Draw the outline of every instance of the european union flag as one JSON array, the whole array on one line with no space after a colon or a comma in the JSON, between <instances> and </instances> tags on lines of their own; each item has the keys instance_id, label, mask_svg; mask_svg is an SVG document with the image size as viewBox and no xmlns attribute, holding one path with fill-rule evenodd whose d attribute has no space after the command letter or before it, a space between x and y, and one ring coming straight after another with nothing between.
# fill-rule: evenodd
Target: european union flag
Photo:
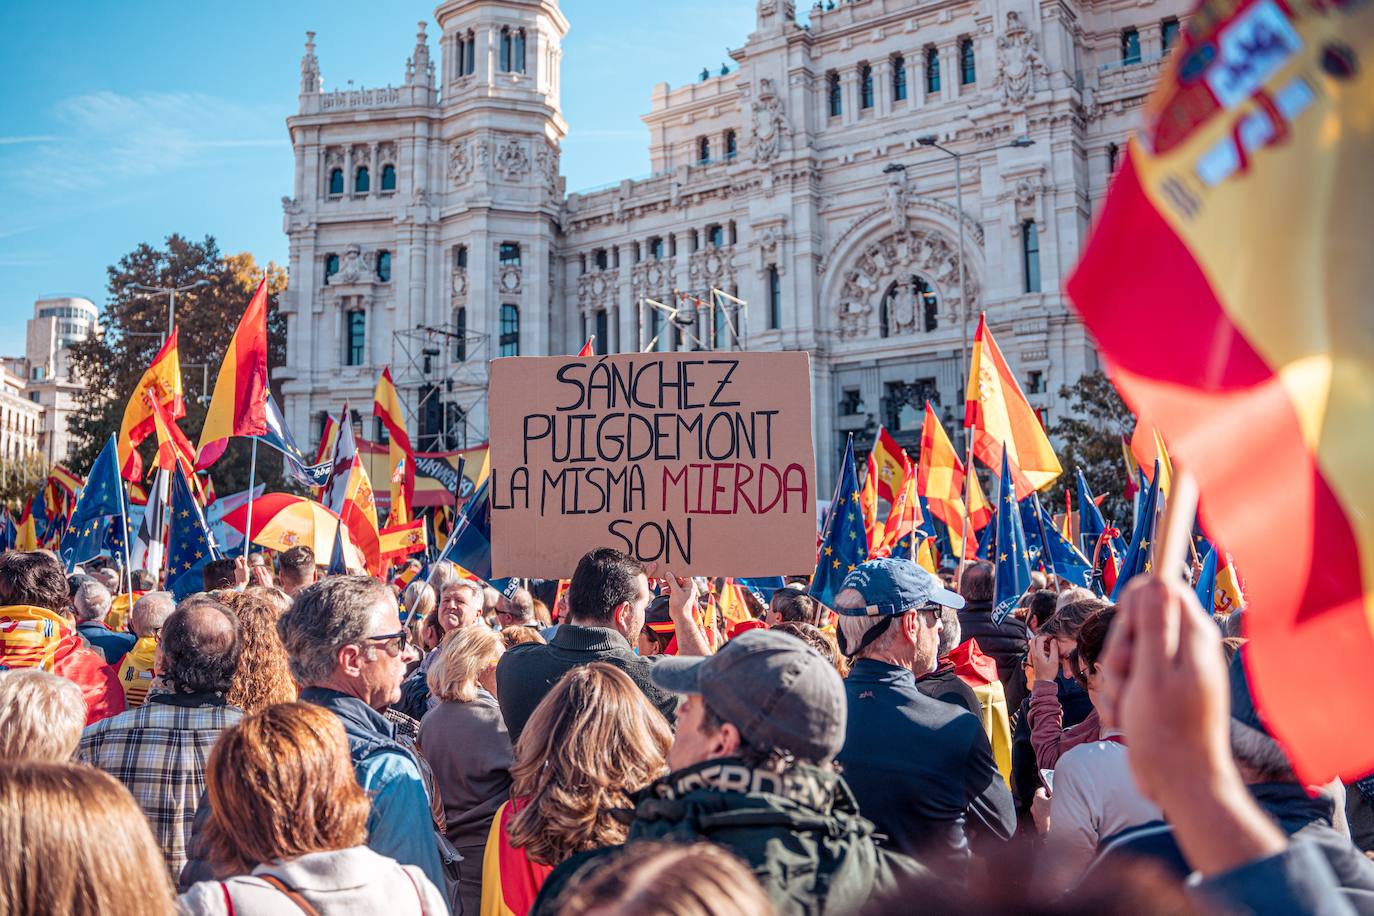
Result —
<instances>
[{"instance_id":1,"label":"european union flag","mask_svg":"<svg viewBox=\"0 0 1374 916\"><path fill-rule=\"evenodd\" d=\"M326 575L344 575L348 573L343 546L343 530L344 526L341 521L336 527L332 546L330 559L326 571Z\"/></svg>"},{"instance_id":2,"label":"european union flag","mask_svg":"<svg viewBox=\"0 0 1374 916\"><path fill-rule=\"evenodd\" d=\"M489 488L485 480L465 505L445 546L438 559L452 561L483 580L490 580L492 575Z\"/></svg>"},{"instance_id":3,"label":"european union flag","mask_svg":"<svg viewBox=\"0 0 1374 916\"><path fill-rule=\"evenodd\" d=\"M104 516L123 515L125 503L114 436L112 435L95 460L69 520L70 529L75 530L84 523Z\"/></svg>"},{"instance_id":4,"label":"european union flag","mask_svg":"<svg viewBox=\"0 0 1374 916\"><path fill-rule=\"evenodd\" d=\"M827 607L833 607L835 597L842 588L842 583L847 574L868 558L866 534L860 502L861 494L857 478L851 435L847 444L844 458L824 530L816 568L810 587L810 594Z\"/></svg>"},{"instance_id":5,"label":"european union flag","mask_svg":"<svg viewBox=\"0 0 1374 916\"><path fill-rule=\"evenodd\" d=\"M1150 571L1151 544L1154 534L1160 480L1159 463L1156 459L1153 478L1139 508L1131 542L1119 569L1111 598L1113 602L1118 600L1127 582L1135 576Z\"/></svg>"},{"instance_id":6,"label":"european union flag","mask_svg":"<svg viewBox=\"0 0 1374 916\"><path fill-rule=\"evenodd\" d=\"M171 492L171 514L168 539L166 587L178 602L186 596L202 590L203 584L202 570L205 565L219 556L214 541L182 468L178 464L173 477Z\"/></svg>"},{"instance_id":7,"label":"european union flag","mask_svg":"<svg viewBox=\"0 0 1374 916\"><path fill-rule=\"evenodd\" d=\"M975 559L991 561L995 555L998 527L998 514L997 507L993 507L990 521L978 543L975 553Z\"/></svg>"},{"instance_id":8,"label":"european union flag","mask_svg":"<svg viewBox=\"0 0 1374 916\"><path fill-rule=\"evenodd\" d=\"M1215 590L1217 574L1218 551L1210 550L1204 559L1202 567L1195 589L1198 600L1202 607L1209 615L1213 615L1215 610Z\"/></svg>"},{"instance_id":9,"label":"european union flag","mask_svg":"<svg viewBox=\"0 0 1374 916\"><path fill-rule=\"evenodd\" d=\"M1101 535L1107 529L1107 524L1097 505L1081 469L1076 469L1076 476L1080 539L1080 550L1091 560ZM1125 553L1126 545L1120 537L1111 538L1111 545L1118 557Z\"/></svg>"},{"instance_id":10,"label":"european union flag","mask_svg":"<svg viewBox=\"0 0 1374 916\"><path fill-rule=\"evenodd\" d=\"M768 605L774 592L785 586L785 579L781 576L773 577L738 578L736 582L751 592L756 599L763 605Z\"/></svg>"},{"instance_id":11,"label":"european union flag","mask_svg":"<svg viewBox=\"0 0 1374 916\"><path fill-rule=\"evenodd\" d=\"M266 400L265 415L268 431L260 436L252 437L282 453L284 459L283 466L285 477L304 486L321 487L328 483L332 469L332 460L315 465L308 464L304 454L297 444L278 405L269 392Z\"/></svg>"},{"instance_id":12,"label":"european union flag","mask_svg":"<svg viewBox=\"0 0 1374 916\"><path fill-rule=\"evenodd\" d=\"M36 541L41 545L45 542L51 531L52 519L50 519L45 496L45 487L40 486L35 497L32 501L30 510L34 524Z\"/></svg>"},{"instance_id":13,"label":"european union flag","mask_svg":"<svg viewBox=\"0 0 1374 916\"><path fill-rule=\"evenodd\" d=\"M992 620L999 626L1016 608L1021 598L1031 586L1030 554L1020 512L1016 511L1016 502L1006 449L1004 449L1001 473L998 486L998 501L995 521L996 539L995 581Z\"/></svg>"},{"instance_id":14,"label":"european union flag","mask_svg":"<svg viewBox=\"0 0 1374 916\"><path fill-rule=\"evenodd\" d=\"M1036 493L1021 500L1023 507L1028 503L1032 504L1036 520L1036 526L1043 550L1042 556L1047 568L1055 575L1078 586L1090 587L1093 576L1091 563L1063 534L1054 524L1053 518L1040 502Z\"/></svg>"},{"instance_id":15,"label":"european union flag","mask_svg":"<svg viewBox=\"0 0 1374 916\"><path fill-rule=\"evenodd\" d=\"M123 541L119 534L121 515L94 518L70 527L63 538L61 553L66 566L69 571L79 564L104 554L115 557L119 565L123 565Z\"/></svg>"}]
</instances>

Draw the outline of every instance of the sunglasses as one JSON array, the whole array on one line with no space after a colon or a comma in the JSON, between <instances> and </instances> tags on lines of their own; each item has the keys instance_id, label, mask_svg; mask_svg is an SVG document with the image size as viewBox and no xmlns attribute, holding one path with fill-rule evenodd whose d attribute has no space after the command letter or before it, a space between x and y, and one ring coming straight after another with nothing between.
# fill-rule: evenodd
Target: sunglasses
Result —
<instances>
[{"instance_id":1,"label":"sunglasses","mask_svg":"<svg viewBox=\"0 0 1374 916\"><path fill-rule=\"evenodd\" d=\"M364 637L367 642L382 644L385 651L392 657L396 657L404 653L409 645L409 634L404 630L393 633ZM384 645L395 641L394 650L392 645Z\"/></svg>"}]
</instances>

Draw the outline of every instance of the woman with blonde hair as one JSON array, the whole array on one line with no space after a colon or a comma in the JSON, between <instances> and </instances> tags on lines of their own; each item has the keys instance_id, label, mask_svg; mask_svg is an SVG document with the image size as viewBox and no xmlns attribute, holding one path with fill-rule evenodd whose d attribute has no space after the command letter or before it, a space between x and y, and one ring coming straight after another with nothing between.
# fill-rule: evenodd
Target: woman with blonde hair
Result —
<instances>
[{"instance_id":1,"label":"woman with blonde hair","mask_svg":"<svg viewBox=\"0 0 1374 916\"><path fill-rule=\"evenodd\" d=\"M9 916L144 916L171 916L176 910L164 860L144 814L125 787L105 772L81 765L30 760L0 762L0 912Z\"/></svg>"},{"instance_id":2,"label":"woman with blonde hair","mask_svg":"<svg viewBox=\"0 0 1374 916\"><path fill-rule=\"evenodd\" d=\"M480 906L483 852L494 815L509 796L513 755L510 739L496 699L495 667L505 650L502 639L487 626L473 626L449 632L443 640L426 675L431 696L440 702L424 716L420 728L420 747L432 771L443 803L447 837L464 858L459 864L459 891L465 913L476 914Z\"/></svg>"},{"instance_id":3,"label":"woman with blonde hair","mask_svg":"<svg viewBox=\"0 0 1374 916\"><path fill-rule=\"evenodd\" d=\"M393 916L442 913L447 909L443 897L418 867L400 864L364 846L370 801L356 780L342 723L332 713L315 705L297 702L276 705L244 719L222 733L208 759L207 776L209 811L206 838L213 862L239 877L195 883L179 900L184 913L251 916L297 911L322 915L381 911Z\"/></svg>"},{"instance_id":4,"label":"woman with blonde hair","mask_svg":"<svg viewBox=\"0 0 1374 916\"><path fill-rule=\"evenodd\" d=\"M511 796L494 817L484 856L481 913L528 912L551 869L575 853L624 842L628 826L615 815L616 810L632 808L631 796L666 773L666 756L673 739L667 722L626 674L610 664L598 662L574 668L566 673L533 712L515 748Z\"/></svg>"},{"instance_id":5,"label":"woman with blonde hair","mask_svg":"<svg viewBox=\"0 0 1374 916\"><path fill-rule=\"evenodd\" d=\"M274 704L294 701L298 694L296 685L290 674L288 658L277 631L277 620L280 615L276 599L269 594L277 590L253 586L242 593L225 592L225 601L238 617L241 658L225 700L230 704L241 708L246 715L256 713Z\"/></svg>"}]
</instances>

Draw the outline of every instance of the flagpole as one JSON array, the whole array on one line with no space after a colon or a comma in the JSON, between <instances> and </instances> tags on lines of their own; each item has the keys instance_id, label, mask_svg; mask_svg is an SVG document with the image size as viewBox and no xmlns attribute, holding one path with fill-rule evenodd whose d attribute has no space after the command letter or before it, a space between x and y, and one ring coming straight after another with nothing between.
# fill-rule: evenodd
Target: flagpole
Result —
<instances>
[{"instance_id":1,"label":"flagpole","mask_svg":"<svg viewBox=\"0 0 1374 916\"><path fill-rule=\"evenodd\" d=\"M132 574L129 544L129 530L127 511L127 502L125 496L123 477L118 477L118 493L120 501L121 521L123 527L122 536L125 560L125 573L130 612L133 604ZM112 434L111 443L115 438Z\"/></svg>"},{"instance_id":2,"label":"flagpole","mask_svg":"<svg viewBox=\"0 0 1374 916\"><path fill-rule=\"evenodd\" d=\"M255 477L258 440L255 435L252 439L250 465L250 475L247 493L248 497L247 515L245 529L244 557L246 563L249 558L249 552L251 545L251 532L253 512L253 494Z\"/></svg>"},{"instance_id":3,"label":"flagpole","mask_svg":"<svg viewBox=\"0 0 1374 916\"><path fill-rule=\"evenodd\" d=\"M1054 565L1047 535L1043 521L1042 507L1038 499L1038 494L1033 492L1030 497L1035 500L1036 519L1044 552L1043 560L1049 571L1050 575L1057 579L1059 578ZM1059 589L1051 583L1053 589L1056 593Z\"/></svg>"}]
</instances>

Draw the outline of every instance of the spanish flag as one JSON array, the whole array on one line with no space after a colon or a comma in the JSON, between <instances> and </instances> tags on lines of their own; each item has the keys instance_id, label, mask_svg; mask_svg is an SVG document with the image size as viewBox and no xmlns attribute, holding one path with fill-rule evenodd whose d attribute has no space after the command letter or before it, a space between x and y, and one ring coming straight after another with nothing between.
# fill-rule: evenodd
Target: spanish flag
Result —
<instances>
[{"instance_id":1,"label":"spanish flag","mask_svg":"<svg viewBox=\"0 0 1374 916\"><path fill-rule=\"evenodd\" d=\"M877 495L891 504L896 502L912 469L912 463L905 451L892 437L884 427L880 427L874 446L870 454L871 461L870 468L876 463L877 473Z\"/></svg>"},{"instance_id":2,"label":"spanish flag","mask_svg":"<svg viewBox=\"0 0 1374 916\"><path fill-rule=\"evenodd\" d=\"M1016 379L987 326L986 316L982 314L974 339L969 372L964 425L973 432L973 455L986 466L1000 472L1004 442L1009 453L1009 462L1018 500L1048 485L1060 476L1062 469L1035 410L1029 405Z\"/></svg>"},{"instance_id":3,"label":"spanish flag","mask_svg":"<svg viewBox=\"0 0 1374 916\"><path fill-rule=\"evenodd\" d=\"M878 472L874 453L870 451L866 463L866 471L863 485L859 497L859 502L864 524L866 539L870 552L879 546L882 540L882 530L877 527L878 494L877 481Z\"/></svg>"},{"instance_id":4,"label":"spanish flag","mask_svg":"<svg viewBox=\"0 0 1374 916\"><path fill-rule=\"evenodd\" d=\"M918 494L925 499L931 514L945 524L949 532L952 549L956 557L971 558L974 554L973 545L961 544L964 512L965 468L932 408L927 401L922 429L920 453L916 474ZM975 475L969 483L972 489L972 508L969 514L969 529L974 532L986 526L992 514Z\"/></svg>"},{"instance_id":5,"label":"spanish flag","mask_svg":"<svg viewBox=\"0 0 1374 916\"><path fill-rule=\"evenodd\" d=\"M1131 144L1067 291L1104 354L1113 381L1132 408L1160 427L1178 464L1196 477L1201 491L1203 524L1246 572L1249 676L1260 710L1307 784L1374 771L1374 740L1351 740L1353 725L1374 722L1374 478L1370 473L1374 338L1369 319L1374 276L1374 167L1374 3L1284 4L1254 0L1202 9L1193 18L1146 108L1142 132Z\"/></svg>"},{"instance_id":6,"label":"spanish flag","mask_svg":"<svg viewBox=\"0 0 1374 916\"><path fill-rule=\"evenodd\" d=\"M380 559L383 565L396 562L408 555L426 550L428 546L427 534L423 518L404 524L394 525L381 529L378 535Z\"/></svg>"},{"instance_id":7,"label":"spanish flag","mask_svg":"<svg viewBox=\"0 0 1374 916\"><path fill-rule=\"evenodd\" d=\"M917 481L915 475L909 475L891 508L876 549L870 552L870 558L891 556L896 545L905 537L912 536L922 520L917 492Z\"/></svg>"},{"instance_id":8,"label":"spanish flag","mask_svg":"<svg viewBox=\"0 0 1374 916\"><path fill-rule=\"evenodd\" d=\"M32 507L34 497L31 496L26 500L17 523L17 535L14 549L21 551L33 551L39 548L36 522L33 516Z\"/></svg>"},{"instance_id":9,"label":"spanish flag","mask_svg":"<svg viewBox=\"0 0 1374 916\"><path fill-rule=\"evenodd\" d=\"M404 411L399 394L394 384L388 366L383 370L374 394L374 416L378 417L387 431L389 440L389 467L393 469L391 484L391 511L387 523L392 526L408 523L408 507L414 503L415 471L414 452L405 424ZM402 515L396 512L397 507L402 507Z\"/></svg>"},{"instance_id":10,"label":"spanish flag","mask_svg":"<svg viewBox=\"0 0 1374 916\"><path fill-rule=\"evenodd\" d=\"M178 331L175 326L136 386L125 408L117 443L121 475L125 480L137 481L143 478L143 461L136 448L155 430L153 404L159 405L173 421L185 416L178 348Z\"/></svg>"},{"instance_id":11,"label":"spanish flag","mask_svg":"<svg viewBox=\"0 0 1374 916\"><path fill-rule=\"evenodd\" d=\"M197 454L197 468L210 467L223 453L231 436L264 436L269 430L266 417L266 402L268 391L267 288L265 277L260 283L227 348L216 382L202 431Z\"/></svg>"},{"instance_id":12,"label":"spanish flag","mask_svg":"<svg viewBox=\"0 0 1374 916\"><path fill-rule=\"evenodd\" d=\"M1130 440L1130 454L1136 465L1149 480L1152 472L1145 470L1154 468L1157 459L1161 475L1160 492L1167 497L1170 492L1173 471L1171 459L1158 428L1147 422L1142 420L1137 423Z\"/></svg>"}]
</instances>

